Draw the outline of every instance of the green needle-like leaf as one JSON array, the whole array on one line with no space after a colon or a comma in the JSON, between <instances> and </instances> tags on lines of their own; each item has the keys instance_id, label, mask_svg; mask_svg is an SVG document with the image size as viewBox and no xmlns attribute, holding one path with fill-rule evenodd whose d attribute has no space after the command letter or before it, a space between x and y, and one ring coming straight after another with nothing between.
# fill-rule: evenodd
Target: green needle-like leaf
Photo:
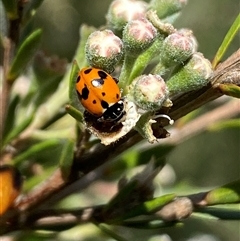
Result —
<instances>
[{"instance_id":1,"label":"green needle-like leaf","mask_svg":"<svg viewBox=\"0 0 240 241\"><path fill-rule=\"evenodd\" d=\"M197 212L202 213L208 214L214 217L216 217L223 220L240 220L240 211L236 209L226 208L207 207L206 207L201 207L196 209Z\"/></svg>"},{"instance_id":2,"label":"green needle-like leaf","mask_svg":"<svg viewBox=\"0 0 240 241\"><path fill-rule=\"evenodd\" d=\"M205 198L206 205L228 204L235 203L240 203L240 180L238 180L238 181L230 183L218 188L212 190L208 192Z\"/></svg>"},{"instance_id":3,"label":"green needle-like leaf","mask_svg":"<svg viewBox=\"0 0 240 241\"><path fill-rule=\"evenodd\" d=\"M66 106L65 108L68 113L69 114L78 121L82 123L83 123L84 120L83 115L79 110L74 107L70 105L66 105Z\"/></svg>"},{"instance_id":4,"label":"green needle-like leaf","mask_svg":"<svg viewBox=\"0 0 240 241\"><path fill-rule=\"evenodd\" d=\"M226 51L228 47L239 30L240 28L240 14L239 14L232 25L225 37L223 41L216 54L212 63L213 68L215 68L222 58Z\"/></svg>"},{"instance_id":5,"label":"green needle-like leaf","mask_svg":"<svg viewBox=\"0 0 240 241\"><path fill-rule=\"evenodd\" d=\"M138 216L143 215L148 215L153 213L159 210L165 205L173 201L176 196L175 194L167 194L142 203L133 207L130 211L124 212L120 216L118 213L118 217L114 217L111 221L111 223L120 223L124 220ZM127 196L134 188L137 183L135 182L131 182L132 186L127 185L128 190L123 190L126 191L124 194L122 189L119 196L118 194L106 207L107 208L109 207L113 209L115 208L116 209L119 204L119 201L121 204L121 197ZM109 210L104 210L107 211Z\"/></svg>"},{"instance_id":6,"label":"green needle-like leaf","mask_svg":"<svg viewBox=\"0 0 240 241\"><path fill-rule=\"evenodd\" d=\"M7 120L5 124L4 131L3 140L6 139L6 136L9 135L10 131L11 133L14 126L16 119L16 108L17 108L20 101L20 96L18 95L14 95L9 104L8 111L6 119Z\"/></svg>"},{"instance_id":7,"label":"green needle-like leaf","mask_svg":"<svg viewBox=\"0 0 240 241\"><path fill-rule=\"evenodd\" d=\"M9 71L8 76L7 78L9 82L14 82L14 81L21 73L26 67L27 65L34 55L40 43L41 38L42 34L42 30L41 29L37 29L31 34L26 39L22 44L19 49L14 59Z\"/></svg>"},{"instance_id":8,"label":"green needle-like leaf","mask_svg":"<svg viewBox=\"0 0 240 241\"><path fill-rule=\"evenodd\" d=\"M146 214L150 214L159 210L165 205L172 201L177 196L174 194L167 194L162 196L161 196L145 202L139 205L134 208L129 212L124 215L124 219Z\"/></svg>"},{"instance_id":9,"label":"green needle-like leaf","mask_svg":"<svg viewBox=\"0 0 240 241\"><path fill-rule=\"evenodd\" d=\"M78 73L79 69L79 67L76 61L74 61L74 62L71 69L69 85L69 94L70 104L77 108L81 108L80 104L76 91L76 86L75 88Z\"/></svg>"},{"instance_id":10,"label":"green needle-like leaf","mask_svg":"<svg viewBox=\"0 0 240 241\"><path fill-rule=\"evenodd\" d=\"M38 155L36 154L42 152L42 151L47 149L51 149L60 145L61 144L61 140L59 139L50 139L52 140L47 140L40 143L33 145L28 149L24 152L13 159L13 163L16 165L25 160L29 158Z\"/></svg>"},{"instance_id":11,"label":"green needle-like leaf","mask_svg":"<svg viewBox=\"0 0 240 241\"><path fill-rule=\"evenodd\" d=\"M59 162L62 172L65 177L68 177L69 174L71 169L73 158L74 149L75 143L74 144L73 140L67 139L63 145L63 146Z\"/></svg>"},{"instance_id":12,"label":"green needle-like leaf","mask_svg":"<svg viewBox=\"0 0 240 241\"><path fill-rule=\"evenodd\" d=\"M32 121L33 119L33 115L32 115L28 117L27 117L18 125L12 129L10 133L9 133L4 141L4 145L8 144L9 142L19 135L22 131L26 129Z\"/></svg>"},{"instance_id":13,"label":"green needle-like leaf","mask_svg":"<svg viewBox=\"0 0 240 241\"><path fill-rule=\"evenodd\" d=\"M240 98L240 87L236 85L232 84L220 84L218 87L218 88L223 94L237 98Z\"/></svg>"}]
</instances>

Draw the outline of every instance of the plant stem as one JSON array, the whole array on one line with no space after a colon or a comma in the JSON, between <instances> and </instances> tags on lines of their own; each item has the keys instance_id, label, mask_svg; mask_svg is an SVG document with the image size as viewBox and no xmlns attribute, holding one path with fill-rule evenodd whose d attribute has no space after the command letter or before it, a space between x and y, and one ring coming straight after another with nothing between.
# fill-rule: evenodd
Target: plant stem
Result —
<instances>
[{"instance_id":1,"label":"plant stem","mask_svg":"<svg viewBox=\"0 0 240 241\"><path fill-rule=\"evenodd\" d=\"M133 68L134 64L136 60L136 56L132 56L128 54L126 54L125 57L124 62L121 73L119 77L119 85L123 90L123 95L126 95L127 93L127 91L126 87L129 86L132 81L132 79L130 77L131 72Z\"/></svg>"}]
</instances>

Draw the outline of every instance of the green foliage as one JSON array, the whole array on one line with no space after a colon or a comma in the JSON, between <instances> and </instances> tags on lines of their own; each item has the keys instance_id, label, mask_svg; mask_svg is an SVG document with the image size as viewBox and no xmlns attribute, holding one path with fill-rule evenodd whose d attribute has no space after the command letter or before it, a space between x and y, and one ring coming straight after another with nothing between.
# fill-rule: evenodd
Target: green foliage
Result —
<instances>
[{"instance_id":1,"label":"green foliage","mask_svg":"<svg viewBox=\"0 0 240 241\"><path fill-rule=\"evenodd\" d=\"M3 145L5 145L11 141L15 138L22 132L27 128L32 121L33 120L33 116L28 116L30 117L25 118L19 125L12 129L10 133L6 136L6 138L3 143Z\"/></svg>"},{"instance_id":2,"label":"green foliage","mask_svg":"<svg viewBox=\"0 0 240 241\"><path fill-rule=\"evenodd\" d=\"M163 0L147 1L150 7L158 6L164 18L162 23L157 18L154 26L158 31L158 38L142 52L134 56L129 52L123 52L124 58L112 74L120 79L119 85L125 98L134 79L143 74L161 74L166 81L171 93L172 106L160 106L158 110L142 113L138 124L121 138L108 146L101 145L98 139L87 130L85 117L75 89L76 78L79 70L83 67L89 65L86 58L86 43L90 34L97 30L109 29L109 24L96 28L85 24L87 16L96 27L103 23L107 9L102 9L110 2L92 1L90 12L86 12L89 4L76 0L71 2L33 0L22 6L22 1L2 0L8 24L8 32L1 31L1 50L5 55L1 61L3 74L0 118L1 122L1 165L10 164L18 168L24 178L24 182L21 195L15 202L11 210L0 217L1 234L17 240L111 240L161 240L165 233L172 240L195 238L196 231L213 234L219 240L237 240L239 220L240 187L239 174L239 111L236 107L238 103L232 97L239 98L239 79L211 79L218 70L217 65L232 46L235 51L234 38L239 32L239 14L231 26L232 19L226 19L226 26L222 33L229 27L229 30L215 56L212 65L216 71L213 75L195 72L196 68L186 69L192 57L180 63L174 60L172 66L165 66L161 59L163 40L175 30L175 25L164 25L173 22L180 16L176 26L187 27L182 18L191 16L194 21L197 13L194 5L190 0L184 11L178 1L174 0L162 5ZM212 31L201 33L197 30L206 23L200 23L193 27L193 34L207 36L207 46L217 49L214 38L209 37ZM167 115L176 121L172 127L168 126L169 120L162 115ZM50 48L54 43L62 45L58 52ZM222 100L205 104L221 95L226 95ZM45 9L51 9L52 15L47 17ZM63 44L62 39L70 39L75 41ZM59 57L65 51L70 51L63 59ZM76 49L69 62L69 57L72 48ZM43 20L48 23L44 26L40 26ZM70 32L74 29L78 29L72 36ZM143 139L153 140L154 145ZM95 11L102 10L102 14L96 14ZM9 42L9 46L5 44L5 37ZM30 32L30 36L25 36L25 32ZM96 121L96 125L106 124ZM219 18L214 16L218 25ZM201 4L200 0L194 4ZM200 46L205 44L199 41ZM221 36L215 38L221 40Z\"/></svg>"},{"instance_id":3,"label":"green foliage","mask_svg":"<svg viewBox=\"0 0 240 241\"><path fill-rule=\"evenodd\" d=\"M238 98L240 98L240 87L233 84L220 84L218 88L220 89L220 91L226 95Z\"/></svg>"},{"instance_id":4,"label":"green foliage","mask_svg":"<svg viewBox=\"0 0 240 241\"><path fill-rule=\"evenodd\" d=\"M20 74L26 67L27 65L34 55L39 46L42 34L42 30L41 29L37 29L26 38L26 39L19 48L18 52L17 52L9 71L8 76L8 81L13 82Z\"/></svg>"},{"instance_id":5,"label":"green foliage","mask_svg":"<svg viewBox=\"0 0 240 241\"><path fill-rule=\"evenodd\" d=\"M221 60L226 51L231 43L233 39L238 33L240 29L240 13L236 18L234 22L230 28L224 39L215 56L212 65L214 69Z\"/></svg>"},{"instance_id":6,"label":"green foliage","mask_svg":"<svg viewBox=\"0 0 240 241\"><path fill-rule=\"evenodd\" d=\"M51 149L58 146L60 143L61 142L57 139L50 139L52 140L47 140L36 144L31 146L31 147L24 152L19 155L15 158L14 157L13 162L15 165L19 165L22 162L35 156L39 153L45 150Z\"/></svg>"},{"instance_id":7,"label":"green foliage","mask_svg":"<svg viewBox=\"0 0 240 241\"><path fill-rule=\"evenodd\" d=\"M206 201L208 205L224 204L239 203L240 201L240 181L236 181L225 185L221 187L215 189L209 192L208 193L205 198Z\"/></svg>"}]
</instances>

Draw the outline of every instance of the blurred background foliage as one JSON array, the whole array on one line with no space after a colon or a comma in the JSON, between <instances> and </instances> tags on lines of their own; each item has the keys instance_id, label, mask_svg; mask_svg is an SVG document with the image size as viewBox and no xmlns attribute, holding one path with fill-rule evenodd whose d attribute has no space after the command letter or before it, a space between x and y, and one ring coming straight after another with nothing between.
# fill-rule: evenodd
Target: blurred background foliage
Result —
<instances>
[{"instance_id":1,"label":"blurred background foliage","mask_svg":"<svg viewBox=\"0 0 240 241\"><path fill-rule=\"evenodd\" d=\"M179 144L166 158L167 165L156 179L156 195L172 192L177 193L178 195L208 190L214 187L239 179L240 175L240 151L239 147L240 139L239 127L230 127L226 128L212 128ZM82 23L99 27L105 24L105 15L111 0L100 1L96 0L44 0L35 15L22 34L22 38L33 29L43 28L43 37L41 43L41 48L48 56L55 55L71 62L79 41L79 27ZM199 51L212 60L225 35L239 12L239 0L190 0L174 26L178 28L191 28L199 43ZM145 241L152 233L151 241L158 240L177 240L222 241L233 241L240 240L240 221L220 221L212 219L197 219L194 215L185 221L185 225L174 228L167 228L161 229L161 236L158 231L129 229L121 227L115 227L115 231L126 234L129 240ZM80 203L87 206L107 202L116 190L116 182L123 173L121 169L116 171L117 160L113 160L109 165L109 171L105 173L105 178L93 183L86 189L84 194L75 194L60 202L59 207L78 207ZM114 240L104 236L93 224L87 224L59 233L57 237L51 238L51 233L43 232L24 232L19 240L81 240L87 241L102 240ZM34 161L40 164L50 172L53 170L58 159L61 147L57 146L38 154ZM223 97L218 100L203 107L200 112L208 112L216 106L227 101L229 97ZM231 43L225 58L239 48L239 36ZM46 176L37 177L30 182L25 184L25 189L29 189ZM134 147L125 158L126 162L132 160L139 148ZM23 173L27 177L29 173Z\"/></svg>"},{"instance_id":2,"label":"blurred background foliage","mask_svg":"<svg viewBox=\"0 0 240 241\"><path fill-rule=\"evenodd\" d=\"M105 14L111 1L109 0L100 1L96 0L87 1L83 0L67 0L63 1L59 0L45 0L38 10L34 20L33 25L35 28L40 27L44 28L42 47L47 53L59 55L61 57L66 57L70 60L73 55L79 40L79 26L83 23L97 27L99 27L105 24ZM189 0L187 5L183 10L181 15L174 25L177 28L188 28L192 29L199 43L199 51L211 60L214 56L225 35L239 12L239 0L204 0L200 1L196 0ZM228 51L227 56L239 47L239 39L235 38L235 39Z\"/></svg>"}]
</instances>

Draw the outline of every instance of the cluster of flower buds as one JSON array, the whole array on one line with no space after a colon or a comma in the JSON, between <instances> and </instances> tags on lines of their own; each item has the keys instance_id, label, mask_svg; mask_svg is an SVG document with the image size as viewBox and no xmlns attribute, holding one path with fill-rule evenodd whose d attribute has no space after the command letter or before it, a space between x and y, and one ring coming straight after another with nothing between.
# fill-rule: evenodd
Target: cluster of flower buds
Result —
<instances>
[{"instance_id":1,"label":"cluster of flower buds","mask_svg":"<svg viewBox=\"0 0 240 241\"><path fill-rule=\"evenodd\" d=\"M118 67L119 73L119 85L122 93L122 97L125 107L125 118L122 119L121 126L117 131L117 134L107 134L97 127L92 128L92 123L87 123L91 132L98 136L104 144L110 144L123 136L133 128L139 129L137 126L139 119L142 115L147 113L146 124L148 128L156 117L153 116L164 106L170 107L173 99L180 94L201 88L207 84L212 72L211 64L202 54L197 52L197 42L191 30L185 29L178 30L173 27L172 22L180 13L187 0L152 0L148 3L138 0L114 0L110 6L106 17L109 30L97 31L90 35L86 45L86 55L89 65L99 68L111 73ZM149 141L154 139L153 134L145 133ZM115 122L109 130L115 130Z\"/></svg>"}]
</instances>

